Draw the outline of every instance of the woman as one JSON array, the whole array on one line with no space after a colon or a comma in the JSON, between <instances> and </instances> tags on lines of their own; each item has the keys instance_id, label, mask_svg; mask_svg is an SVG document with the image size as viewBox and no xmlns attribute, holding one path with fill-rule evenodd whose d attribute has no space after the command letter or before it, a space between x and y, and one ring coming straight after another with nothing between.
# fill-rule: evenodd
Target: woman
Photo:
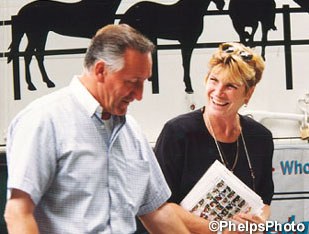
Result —
<instances>
[{"instance_id":1,"label":"woman","mask_svg":"<svg viewBox=\"0 0 309 234\"><path fill-rule=\"evenodd\" d=\"M234 221L243 222L247 221L258 223L264 222L270 215L269 207L273 194L272 165L273 146L272 133L263 126L249 117L240 115L238 111L243 105L247 105L257 84L261 79L264 68L264 63L262 57L240 43L225 43L220 45L218 49L213 55L209 63L209 71L206 77L206 106L200 109L174 118L166 123L156 143L155 152L166 179L172 191L171 202L180 203L215 160L219 160L240 179L260 196L265 204L262 215L256 216L242 213L233 216Z\"/></svg>"}]
</instances>

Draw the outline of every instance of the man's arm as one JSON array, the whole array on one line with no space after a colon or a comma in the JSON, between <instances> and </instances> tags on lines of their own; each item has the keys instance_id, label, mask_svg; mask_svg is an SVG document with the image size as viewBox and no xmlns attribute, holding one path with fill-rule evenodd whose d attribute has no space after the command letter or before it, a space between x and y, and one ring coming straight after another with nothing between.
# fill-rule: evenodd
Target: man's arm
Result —
<instances>
[{"instance_id":1,"label":"man's arm","mask_svg":"<svg viewBox=\"0 0 309 234\"><path fill-rule=\"evenodd\" d=\"M185 225L189 230L191 234L212 234L215 232L211 232L209 229L209 221L205 219L194 215L188 211L184 210L182 207L174 203L169 203L169 204L180 218Z\"/></svg>"},{"instance_id":2,"label":"man's arm","mask_svg":"<svg viewBox=\"0 0 309 234\"><path fill-rule=\"evenodd\" d=\"M188 233L193 234L202 234L213 233L209 231L208 221L202 218L195 216L178 205L174 203L164 203L160 208L153 212L142 216L140 218L143 224L150 233L162 234L165 233L171 234L175 233L180 234L178 233L184 234Z\"/></svg>"},{"instance_id":3,"label":"man's arm","mask_svg":"<svg viewBox=\"0 0 309 234\"><path fill-rule=\"evenodd\" d=\"M9 234L17 234L21 233L26 234L38 234L39 232L37 224L33 215L34 210L35 206L30 196L26 193L20 190L14 189L12 191L11 198L7 201L4 215L8 230Z\"/></svg>"},{"instance_id":4,"label":"man's arm","mask_svg":"<svg viewBox=\"0 0 309 234\"><path fill-rule=\"evenodd\" d=\"M162 234L166 233L175 234L180 234L178 233L186 234L190 234L190 233L180 218L176 213L174 209L173 209L167 202L160 207L156 210L150 213L143 215L139 217L145 227L149 232L149 233Z\"/></svg>"}]
</instances>

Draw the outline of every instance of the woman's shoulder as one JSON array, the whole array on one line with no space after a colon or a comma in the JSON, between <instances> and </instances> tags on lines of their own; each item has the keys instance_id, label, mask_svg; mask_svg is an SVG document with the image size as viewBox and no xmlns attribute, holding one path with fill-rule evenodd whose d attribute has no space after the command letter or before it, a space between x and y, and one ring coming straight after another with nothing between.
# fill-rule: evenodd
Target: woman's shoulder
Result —
<instances>
[{"instance_id":1,"label":"woman's shoulder","mask_svg":"<svg viewBox=\"0 0 309 234\"><path fill-rule=\"evenodd\" d=\"M272 134L270 130L262 124L258 122L251 117L243 115L240 115L241 124L244 132L245 130L248 134L253 135L267 135L271 137L272 137Z\"/></svg>"},{"instance_id":2,"label":"woman's shoulder","mask_svg":"<svg viewBox=\"0 0 309 234\"><path fill-rule=\"evenodd\" d=\"M177 129L177 131L194 131L201 128L204 124L201 108L197 110L193 111L187 113L181 114L169 120L165 123L164 128L173 129Z\"/></svg>"},{"instance_id":3,"label":"woman's shoulder","mask_svg":"<svg viewBox=\"0 0 309 234\"><path fill-rule=\"evenodd\" d=\"M202 113L201 109L197 109L199 110L192 111L187 113L181 114L167 121L166 123L172 125L176 125L191 124L195 124L198 122L203 121Z\"/></svg>"}]
</instances>

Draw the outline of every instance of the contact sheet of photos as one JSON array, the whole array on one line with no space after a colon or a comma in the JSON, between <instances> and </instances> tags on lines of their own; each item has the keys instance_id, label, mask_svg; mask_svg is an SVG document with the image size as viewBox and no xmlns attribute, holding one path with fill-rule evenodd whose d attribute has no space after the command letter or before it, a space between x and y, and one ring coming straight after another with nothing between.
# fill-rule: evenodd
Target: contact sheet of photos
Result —
<instances>
[{"instance_id":1,"label":"contact sheet of photos","mask_svg":"<svg viewBox=\"0 0 309 234\"><path fill-rule=\"evenodd\" d=\"M245 212L245 213L249 212L251 208L247 202L222 180L217 183L215 187L202 198L190 211L196 215L204 218L210 220L217 220L215 221L227 220L237 213L241 212Z\"/></svg>"},{"instance_id":2,"label":"contact sheet of photos","mask_svg":"<svg viewBox=\"0 0 309 234\"><path fill-rule=\"evenodd\" d=\"M240 212L255 214L260 214L264 205L261 198L230 171L220 162L216 160L187 195L180 204L184 208L197 216L204 218L211 221L216 220L214 221L228 220L234 215Z\"/></svg>"}]
</instances>

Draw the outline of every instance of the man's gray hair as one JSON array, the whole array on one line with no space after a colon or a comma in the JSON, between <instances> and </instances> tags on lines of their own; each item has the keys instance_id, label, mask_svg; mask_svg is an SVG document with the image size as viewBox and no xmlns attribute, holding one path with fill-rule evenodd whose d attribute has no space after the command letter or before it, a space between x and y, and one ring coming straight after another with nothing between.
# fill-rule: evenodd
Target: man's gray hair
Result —
<instances>
[{"instance_id":1,"label":"man's gray hair","mask_svg":"<svg viewBox=\"0 0 309 234\"><path fill-rule=\"evenodd\" d=\"M124 24L119 24L117 25L108 25L98 30L96 34L92 39L90 45L87 50L84 61L84 67L89 70L98 60L103 60L107 66L111 71L118 71L122 69L124 65L124 54L127 48L136 50L142 53L154 52L155 47L153 43L139 32L133 28L128 25Z\"/></svg>"}]
</instances>

